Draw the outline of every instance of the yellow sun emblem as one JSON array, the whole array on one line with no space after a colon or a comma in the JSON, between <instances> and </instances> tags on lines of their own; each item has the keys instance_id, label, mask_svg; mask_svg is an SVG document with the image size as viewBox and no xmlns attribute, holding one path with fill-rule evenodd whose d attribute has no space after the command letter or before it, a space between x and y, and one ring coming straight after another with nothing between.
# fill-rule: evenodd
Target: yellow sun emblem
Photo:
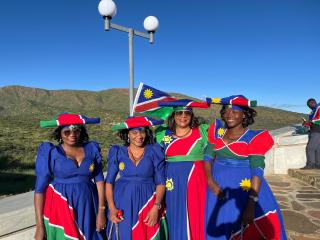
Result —
<instances>
[{"instance_id":1,"label":"yellow sun emblem","mask_svg":"<svg viewBox=\"0 0 320 240\"><path fill-rule=\"evenodd\" d=\"M95 167L94 163L91 163L89 167L89 171L92 172L94 171Z\"/></svg>"},{"instance_id":2,"label":"yellow sun emblem","mask_svg":"<svg viewBox=\"0 0 320 240\"><path fill-rule=\"evenodd\" d=\"M168 191L172 191L174 188L173 182L172 178L168 179L166 181L166 188Z\"/></svg>"},{"instance_id":3,"label":"yellow sun emblem","mask_svg":"<svg viewBox=\"0 0 320 240\"><path fill-rule=\"evenodd\" d=\"M126 165L122 162L120 162L119 165L119 170L122 171L124 170L125 166Z\"/></svg>"},{"instance_id":4,"label":"yellow sun emblem","mask_svg":"<svg viewBox=\"0 0 320 240\"><path fill-rule=\"evenodd\" d=\"M143 94L145 95L143 96L147 99L148 99L152 98L153 94L152 90L150 89L146 89Z\"/></svg>"},{"instance_id":5,"label":"yellow sun emblem","mask_svg":"<svg viewBox=\"0 0 320 240\"><path fill-rule=\"evenodd\" d=\"M240 183L240 187L245 191L249 191L251 188L251 181L249 179L245 178L246 179L242 179L242 181Z\"/></svg>"},{"instance_id":6,"label":"yellow sun emblem","mask_svg":"<svg viewBox=\"0 0 320 240\"><path fill-rule=\"evenodd\" d=\"M223 128L219 128L217 132L218 136L220 137L224 135L225 131Z\"/></svg>"},{"instance_id":7,"label":"yellow sun emblem","mask_svg":"<svg viewBox=\"0 0 320 240\"><path fill-rule=\"evenodd\" d=\"M163 137L163 142L166 144L168 144L172 141L172 137L168 135L167 135Z\"/></svg>"}]
</instances>

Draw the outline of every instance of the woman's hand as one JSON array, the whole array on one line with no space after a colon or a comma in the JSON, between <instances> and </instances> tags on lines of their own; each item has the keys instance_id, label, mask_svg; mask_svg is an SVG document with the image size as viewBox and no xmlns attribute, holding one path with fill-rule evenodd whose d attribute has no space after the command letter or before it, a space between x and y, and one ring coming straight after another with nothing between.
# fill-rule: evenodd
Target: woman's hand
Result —
<instances>
[{"instance_id":1,"label":"woman's hand","mask_svg":"<svg viewBox=\"0 0 320 240\"><path fill-rule=\"evenodd\" d=\"M255 204L253 200L249 199L246 207L242 215L242 224L245 225L253 223L255 214Z\"/></svg>"},{"instance_id":2,"label":"woman's hand","mask_svg":"<svg viewBox=\"0 0 320 240\"><path fill-rule=\"evenodd\" d=\"M44 240L45 238L45 231L44 226L37 226L36 229L34 239L37 240Z\"/></svg>"},{"instance_id":3,"label":"woman's hand","mask_svg":"<svg viewBox=\"0 0 320 240\"><path fill-rule=\"evenodd\" d=\"M114 209L110 209L109 220L114 223L118 223L122 221L123 219L118 218L117 214L119 210L116 208L112 208Z\"/></svg>"},{"instance_id":4,"label":"woman's hand","mask_svg":"<svg viewBox=\"0 0 320 240\"><path fill-rule=\"evenodd\" d=\"M158 221L158 213L159 211L157 206L155 204L148 213L146 218L143 220L146 225L150 227L154 226Z\"/></svg>"},{"instance_id":5,"label":"woman's hand","mask_svg":"<svg viewBox=\"0 0 320 240\"><path fill-rule=\"evenodd\" d=\"M212 192L217 196L219 200L223 200L225 198L223 190L221 189L215 181L211 180L212 181L208 181L208 185Z\"/></svg>"},{"instance_id":6,"label":"woman's hand","mask_svg":"<svg viewBox=\"0 0 320 240\"><path fill-rule=\"evenodd\" d=\"M96 231L100 231L99 232L105 229L106 225L106 222L105 213L104 209L99 209L98 212L96 220Z\"/></svg>"}]
</instances>

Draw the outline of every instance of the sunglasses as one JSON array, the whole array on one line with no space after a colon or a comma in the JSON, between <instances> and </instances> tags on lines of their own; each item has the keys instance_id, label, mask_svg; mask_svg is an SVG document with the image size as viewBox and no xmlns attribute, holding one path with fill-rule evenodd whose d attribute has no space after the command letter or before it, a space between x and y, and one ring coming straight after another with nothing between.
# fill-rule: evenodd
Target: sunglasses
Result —
<instances>
[{"instance_id":1,"label":"sunglasses","mask_svg":"<svg viewBox=\"0 0 320 240\"><path fill-rule=\"evenodd\" d=\"M188 110L177 110L179 111L175 111L175 115L178 116L182 116L183 114L187 116L191 116L192 114L192 112Z\"/></svg>"},{"instance_id":2,"label":"sunglasses","mask_svg":"<svg viewBox=\"0 0 320 240\"><path fill-rule=\"evenodd\" d=\"M81 133L81 129L79 128L75 128L77 129L69 130L71 129L62 130L61 134L66 136L66 137L70 136L72 132L76 135L80 134Z\"/></svg>"}]
</instances>

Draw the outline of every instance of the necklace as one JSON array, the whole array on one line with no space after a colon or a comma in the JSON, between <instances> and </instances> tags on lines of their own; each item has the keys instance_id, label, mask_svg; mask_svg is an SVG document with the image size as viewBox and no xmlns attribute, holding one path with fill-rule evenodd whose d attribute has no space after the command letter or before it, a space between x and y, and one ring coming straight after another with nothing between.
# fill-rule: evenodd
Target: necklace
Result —
<instances>
[{"instance_id":1,"label":"necklace","mask_svg":"<svg viewBox=\"0 0 320 240\"><path fill-rule=\"evenodd\" d=\"M143 158L144 154L144 147L142 152L139 156L135 156L132 151L130 147L128 147L128 152L130 157L134 162L136 166L138 162Z\"/></svg>"},{"instance_id":2,"label":"necklace","mask_svg":"<svg viewBox=\"0 0 320 240\"><path fill-rule=\"evenodd\" d=\"M191 129L190 127L189 130L185 133L181 135L177 135L175 132L175 136L179 138L182 138L186 136L190 133Z\"/></svg>"}]
</instances>

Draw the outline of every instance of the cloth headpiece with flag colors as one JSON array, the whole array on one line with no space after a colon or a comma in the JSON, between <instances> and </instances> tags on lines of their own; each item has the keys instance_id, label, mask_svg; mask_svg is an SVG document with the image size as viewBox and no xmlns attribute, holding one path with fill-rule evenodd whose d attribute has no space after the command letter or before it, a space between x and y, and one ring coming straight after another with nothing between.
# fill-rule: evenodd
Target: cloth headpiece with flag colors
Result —
<instances>
[{"instance_id":1,"label":"cloth headpiece with flag colors","mask_svg":"<svg viewBox=\"0 0 320 240\"><path fill-rule=\"evenodd\" d=\"M40 127L42 128L55 127L60 126L73 125L92 124L96 124L100 123L100 118L90 118L86 116L77 114L65 113L63 113L58 116L58 117L51 120L44 121L40 121Z\"/></svg>"},{"instance_id":2,"label":"cloth headpiece with flag colors","mask_svg":"<svg viewBox=\"0 0 320 240\"><path fill-rule=\"evenodd\" d=\"M180 100L169 101L171 102L165 101L167 102L159 101L158 105L160 106L167 107L174 107L174 110L181 110L185 109L192 110L192 108L209 108L210 106L211 105L207 102L198 102L188 99L178 99Z\"/></svg>"},{"instance_id":3,"label":"cloth headpiece with flag colors","mask_svg":"<svg viewBox=\"0 0 320 240\"><path fill-rule=\"evenodd\" d=\"M244 106L245 107L256 107L257 105L257 101L255 100L249 100L245 97L242 95L233 95L228 97L222 98L206 98L206 100L209 104L213 104L230 105L234 109L242 110Z\"/></svg>"},{"instance_id":4,"label":"cloth headpiece with flag colors","mask_svg":"<svg viewBox=\"0 0 320 240\"><path fill-rule=\"evenodd\" d=\"M112 131L116 131L124 129L128 129L142 127L160 125L164 123L164 121L162 120L160 120L149 117L141 116L135 116L133 117L128 117L124 122L114 125L111 127Z\"/></svg>"},{"instance_id":5,"label":"cloth headpiece with flag colors","mask_svg":"<svg viewBox=\"0 0 320 240\"><path fill-rule=\"evenodd\" d=\"M176 100L176 98L167 93L154 88L143 83L140 83L135 98L132 115L133 115L134 112L138 113L142 113L145 115L159 118L165 120L170 114L173 110L173 108L171 107L159 107L158 104L159 101L171 101Z\"/></svg>"}]
</instances>

